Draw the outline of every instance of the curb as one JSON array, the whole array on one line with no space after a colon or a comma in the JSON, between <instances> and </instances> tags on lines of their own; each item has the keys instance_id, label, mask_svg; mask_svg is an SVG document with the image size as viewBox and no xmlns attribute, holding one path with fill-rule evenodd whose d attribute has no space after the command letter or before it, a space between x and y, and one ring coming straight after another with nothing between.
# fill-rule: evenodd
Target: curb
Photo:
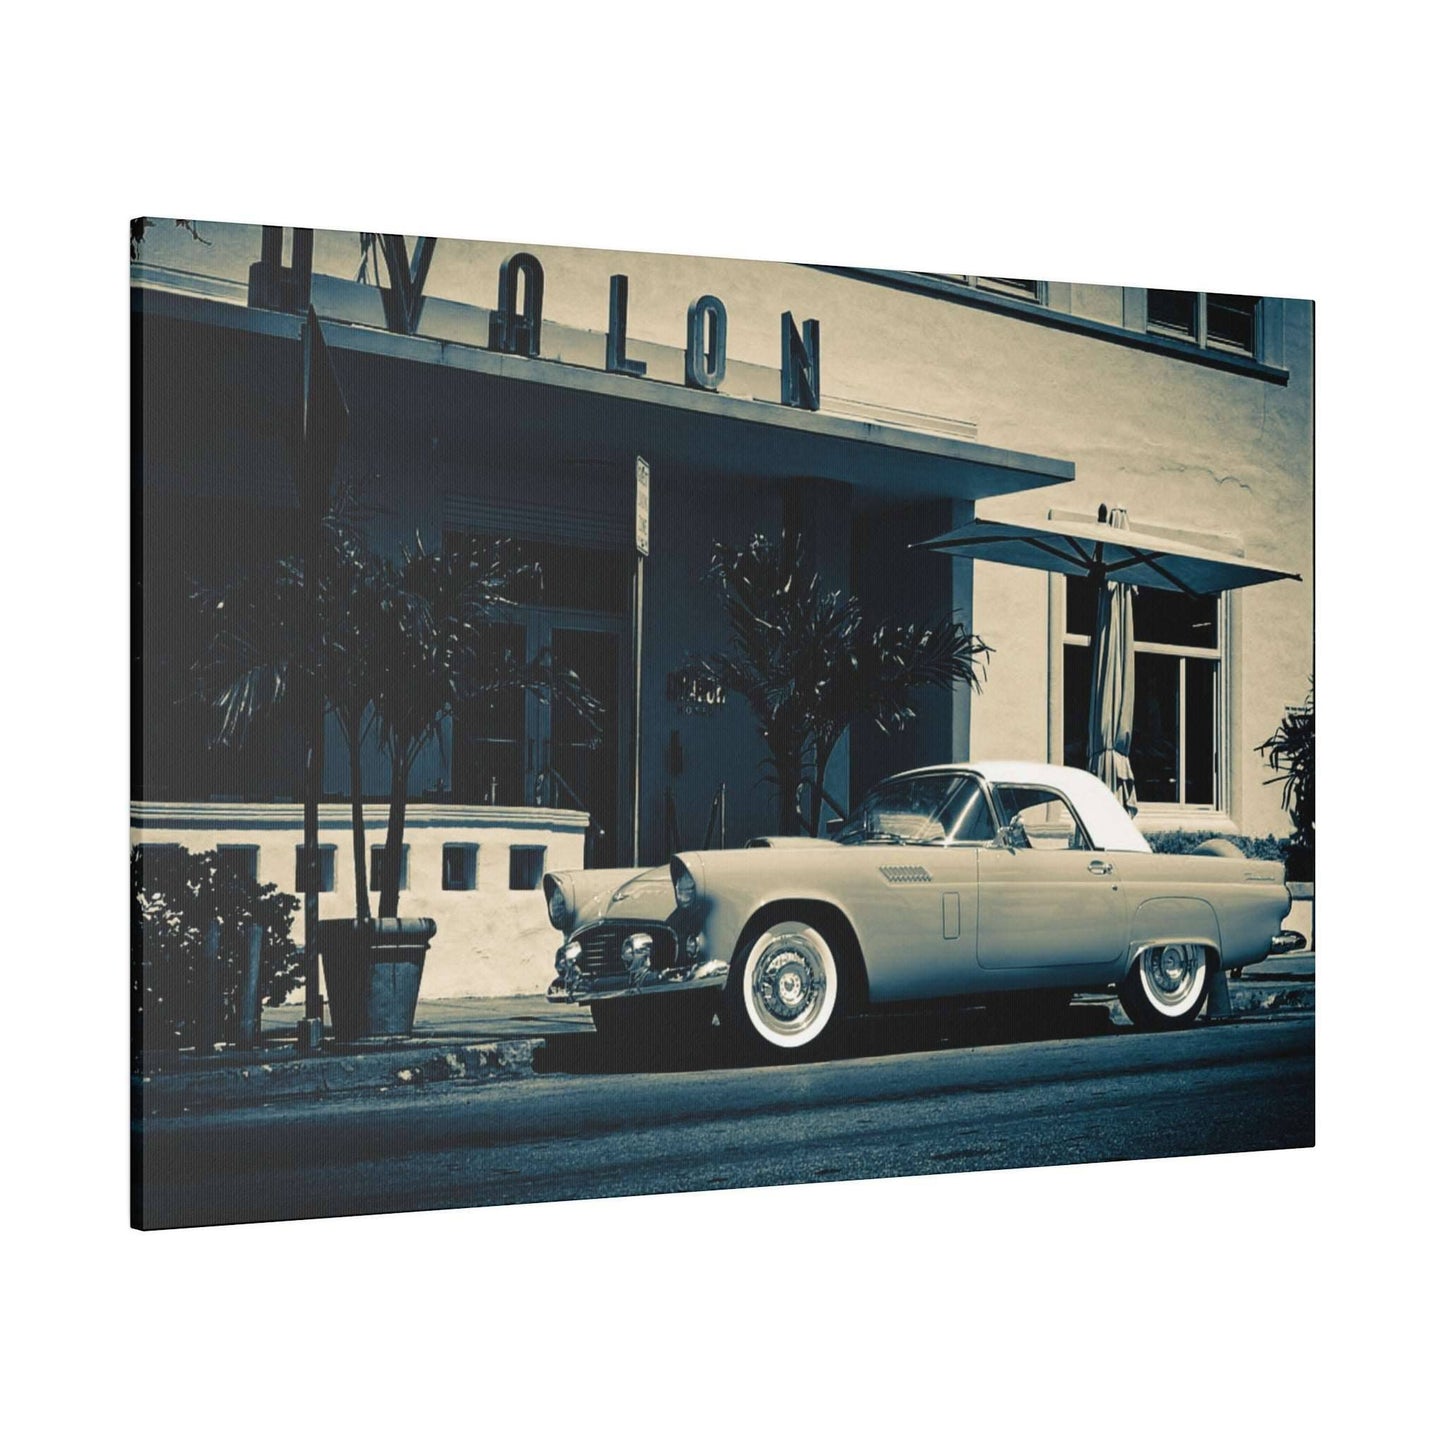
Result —
<instances>
[{"instance_id":1,"label":"curb","mask_svg":"<svg viewBox=\"0 0 1445 1445\"><path fill-rule=\"evenodd\" d=\"M184 1072L132 1076L134 1117L157 1117L257 1105L280 1099L321 1098L367 1090L414 1087L430 1082L457 1081L487 1082L535 1074L535 1055L544 1045L544 1039L536 1038L425 1049L400 1049L384 1053L299 1059Z\"/></svg>"}]
</instances>

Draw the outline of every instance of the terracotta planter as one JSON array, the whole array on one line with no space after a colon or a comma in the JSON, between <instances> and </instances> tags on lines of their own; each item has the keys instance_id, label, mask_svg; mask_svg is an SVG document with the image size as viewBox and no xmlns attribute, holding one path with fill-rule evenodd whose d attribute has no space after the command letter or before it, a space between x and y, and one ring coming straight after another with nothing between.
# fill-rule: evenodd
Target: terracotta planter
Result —
<instances>
[{"instance_id":1,"label":"terracotta planter","mask_svg":"<svg viewBox=\"0 0 1445 1445\"><path fill-rule=\"evenodd\" d=\"M403 1037L412 1033L424 959L437 925L431 918L388 918L365 920L326 920L321 923L320 943L327 998L334 1038L342 1042Z\"/></svg>"}]
</instances>

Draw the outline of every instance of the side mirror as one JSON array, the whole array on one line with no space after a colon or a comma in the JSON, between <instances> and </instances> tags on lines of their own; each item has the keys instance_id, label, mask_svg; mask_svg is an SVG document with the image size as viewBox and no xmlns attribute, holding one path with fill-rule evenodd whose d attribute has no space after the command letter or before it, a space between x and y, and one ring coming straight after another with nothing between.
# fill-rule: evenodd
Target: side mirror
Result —
<instances>
[{"instance_id":1,"label":"side mirror","mask_svg":"<svg viewBox=\"0 0 1445 1445\"><path fill-rule=\"evenodd\" d=\"M1030 847L1025 828L1016 818L1002 826L994 838L994 846L1007 849L1011 852Z\"/></svg>"}]
</instances>

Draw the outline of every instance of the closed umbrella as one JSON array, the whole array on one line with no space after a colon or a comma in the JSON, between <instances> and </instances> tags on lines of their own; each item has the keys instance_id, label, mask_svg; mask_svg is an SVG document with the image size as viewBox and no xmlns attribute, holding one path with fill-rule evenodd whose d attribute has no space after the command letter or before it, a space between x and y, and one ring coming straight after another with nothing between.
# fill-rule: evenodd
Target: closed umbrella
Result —
<instances>
[{"instance_id":1,"label":"closed umbrella","mask_svg":"<svg viewBox=\"0 0 1445 1445\"><path fill-rule=\"evenodd\" d=\"M1100 585L1093 646L1089 716L1088 767L1112 790L1132 817L1137 811L1135 780L1130 760L1134 710L1133 621L1133 589L1126 583L1106 581ZM1108 515L1109 526L1127 531L1127 511L1116 507Z\"/></svg>"}]
</instances>

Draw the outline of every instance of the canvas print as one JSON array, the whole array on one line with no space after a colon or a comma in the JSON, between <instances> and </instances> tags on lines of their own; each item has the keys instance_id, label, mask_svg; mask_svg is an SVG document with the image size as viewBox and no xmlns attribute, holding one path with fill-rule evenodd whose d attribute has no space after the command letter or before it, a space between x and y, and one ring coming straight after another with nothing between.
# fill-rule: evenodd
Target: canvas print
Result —
<instances>
[{"instance_id":1,"label":"canvas print","mask_svg":"<svg viewBox=\"0 0 1445 1445\"><path fill-rule=\"evenodd\" d=\"M163 1228L1312 1146L1314 1139L1313 305L1286 297L822 264L768 262L143 217L130 232L133 420L132 1217L138 1228Z\"/></svg>"}]
</instances>

